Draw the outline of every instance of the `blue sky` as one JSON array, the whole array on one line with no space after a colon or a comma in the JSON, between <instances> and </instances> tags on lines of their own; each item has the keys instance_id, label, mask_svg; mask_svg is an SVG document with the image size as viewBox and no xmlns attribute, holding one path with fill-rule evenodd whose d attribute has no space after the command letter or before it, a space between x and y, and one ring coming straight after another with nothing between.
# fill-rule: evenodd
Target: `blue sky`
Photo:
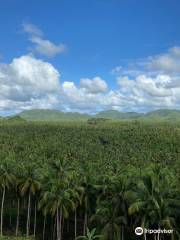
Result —
<instances>
[{"instance_id":1,"label":"blue sky","mask_svg":"<svg viewBox=\"0 0 180 240\"><path fill-rule=\"evenodd\" d=\"M0 112L4 114L32 108L54 108L69 111L92 112L107 109L116 109L122 111L147 111L160 108L179 108L180 100L178 96L180 92L180 82L179 78L180 66L180 16L179 12L180 6L180 0L153 0L149 1L141 0L60 0L37 0L26 1L22 0L5 0L0 2L0 29L1 33L0 42ZM55 86L49 91L48 86Z\"/></svg>"}]
</instances>

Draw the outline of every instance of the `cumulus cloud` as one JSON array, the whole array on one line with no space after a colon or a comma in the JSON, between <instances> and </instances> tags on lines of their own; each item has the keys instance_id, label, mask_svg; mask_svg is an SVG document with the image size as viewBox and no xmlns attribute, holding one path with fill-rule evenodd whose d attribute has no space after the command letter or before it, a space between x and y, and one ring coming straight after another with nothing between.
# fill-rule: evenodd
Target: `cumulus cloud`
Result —
<instances>
[{"instance_id":1,"label":"cumulus cloud","mask_svg":"<svg viewBox=\"0 0 180 240\"><path fill-rule=\"evenodd\" d=\"M180 90L180 79L176 77L169 75L159 74L154 77L150 77L149 75L140 75L134 78L129 78L129 76L118 77L117 82L119 86L119 90L116 91L121 95L121 99L124 98L129 110L144 111L161 108L179 108L180 104L180 96L179 98Z\"/></svg>"},{"instance_id":2,"label":"cumulus cloud","mask_svg":"<svg viewBox=\"0 0 180 240\"><path fill-rule=\"evenodd\" d=\"M36 26L32 24L27 23L23 23L23 30L27 33L29 34L29 39L34 45L33 53L34 52L35 52L45 56L51 58L66 51L66 47L65 44L59 43L61 44L55 44L49 40L43 38L43 32Z\"/></svg>"},{"instance_id":3,"label":"cumulus cloud","mask_svg":"<svg viewBox=\"0 0 180 240\"><path fill-rule=\"evenodd\" d=\"M117 78L118 89L111 93L110 99L113 97L117 104L113 107L121 109L124 109L140 111L147 111L152 109L163 108L180 108L180 47L176 46L171 48L165 53L153 56L148 57L144 59L139 59L136 61L130 62L126 65L119 68L118 66L113 69L112 72L119 76ZM121 106L123 101L124 107Z\"/></svg>"},{"instance_id":4,"label":"cumulus cloud","mask_svg":"<svg viewBox=\"0 0 180 240\"><path fill-rule=\"evenodd\" d=\"M173 83L174 79L167 75L159 75L154 78L144 75L140 75L132 80L127 76L117 78L117 81L119 88L115 90L110 90L106 92L101 92L95 93L89 92L84 88L78 87L72 82L64 82L62 85L63 92L65 97L64 102L67 109L75 109L79 111L87 111L94 112L98 110L109 109L114 109L122 111L145 111L158 108L170 108L177 107L180 102L179 92L180 94L180 88L174 87L170 87L169 83Z\"/></svg>"},{"instance_id":5,"label":"cumulus cloud","mask_svg":"<svg viewBox=\"0 0 180 240\"><path fill-rule=\"evenodd\" d=\"M36 36L32 36L31 39L32 43L36 44L35 45L35 51L41 54L42 55L49 57L53 57L57 55L58 54L65 52L66 48L64 44L62 44L56 45L49 41L50 40L45 40L41 38Z\"/></svg>"},{"instance_id":6,"label":"cumulus cloud","mask_svg":"<svg viewBox=\"0 0 180 240\"><path fill-rule=\"evenodd\" d=\"M148 62L147 65L150 69L164 72L165 73L175 73L179 72L180 74L180 47L173 47L172 49L171 47L167 53L158 55L154 57L151 57Z\"/></svg>"},{"instance_id":7,"label":"cumulus cloud","mask_svg":"<svg viewBox=\"0 0 180 240\"><path fill-rule=\"evenodd\" d=\"M62 85L63 95L64 99L63 104L65 110L69 109L73 110L87 112L95 112L100 108L102 108L102 99L104 95L101 93L92 93L86 90L88 89L84 88L78 87L73 83L75 82L64 82Z\"/></svg>"},{"instance_id":8,"label":"cumulus cloud","mask_svg":"<svg viewBox=\"0 0 180 240\"><path fill-rule=\"evenodd\" d=\"M180 74L178 68L171 68L164 65L158 65L154 66L155 61L160 60L164 57L180 60L180 48L175 47L170 49L167 53L145 59L143 64L141 60L141 68L137 63L135 69L131 68L129 74L128 68L124 70L125 66L116 76L117 83L116 88L112 89L108 86L106 81L99 76L92 78L81 78L79 82L75 84L73 81L60 82L60 74L58 70L54 68L51 64L42 60L38 59L31 55L27 55L16 58L9 64L0 64L0 112L11 111L19 111L24 109L39 108L56 108L67 111L75 111L93 113L101 110L110 109L114 109L122 111L136 111L145 112L149 110L161 108L180 108ZM29 32L38 31L38 29L28 26Z\"/></svg>"},{"instance_id":9,"label":"cumulus cloud","mask_svg":"<svg viewBox=\"0 0 180 240\"><path fill-rule=\"evenodd\" d=\"M118 83L121 88L121 91L125 93L130 91L134 93L135 94L140 91L144 93L142 94L147 94L151 96L152 97L163 97L170 96L172 95L172 91L169 87L168 89L167 86L171 81L171 79L169 76L165 75L158 75L154 78L149 77L145 75L139 75L139 76L132 80L131 80L126 76L127 77L118 78Z\"/></svg>"},{"instance_id":10,"label":"cumulus cloud","mask_svg":"<svg viewBox=\"0 0 180 240\"><path fill-rule=\"evenodd\" d=\"M118 66L114 67L111 71L113 74L120 75L125 75L136 76L144 74L151 76L151 75L164 74L171 74L169 75L176 74L180 74L180 49L179 45L174 47L170 48L167 52L153 56L149 56L149 57L143 59L139 59L132 61L128 62L128 64L124 66Z\"/></svg>"},{"instance_id":11,"label":"cumulus cloud","mask_svg":"<svg viewBox=\"0 0 180 240\"><path fill-rule=\"evenodd\" d=\"M94 112L106 109L114 109L122 111L145 111L160 108L177 108L180 104L180 78L177 76L165 74L159 74L155 76L151 76L144 74L139 75L133 78L128 76L121 76L117 77L117 86L116 90L109 90L106 82L99 77L81 79L79 86L72 81L66 81L60 84L60 73L49 63L38 59L29 55L14 59L10 64L0 64L0 108L1 112L8 110L19 111L19 110L35 108L58 108L67 111Z\"/></svg>"},{"instance_id":12,"label":"cumulus cloud","mask_svg":"<svg viewBox=\"0 0 180 240\"><path fill-rule=\"evenodd\" d=\"M60 74L51 64L35 58L29 55L26 55L19 58L15 58L10 64L0 64L0 109L21 109L38 107L39 108L46 106L49 107L54 106L57 102L57 96L60 90L60 85L59 80Z\"/></svg>"},{"instance_id":13,"label":"cumulus cloud","mask_svg":"<svg viewBox=\"0 0 180 240\"><path fill-rule=\"evenodd\" d=\"M80 87L85 89L87 92L96 94L97 93L106 92L108 88L107 84L104 80L97 76L92 79L86 78L82 78L80 81Z\"/></svg>"},{"instance_id":14,"label":"cumulus cloud","mask_svg":"<svg viewBox=\"0 0 180 240\"><path fill-rule=\"evenodd\" d=\"M76 86L74 82L66 81L61 84L60 81L60 73L49 63L36 58L31 55L25 55L15 59L9 64L0 64L0 109L1 113L5 111L11 111L15 112L26 109L39 108L58 108L62 110L80 111L85 112L94 112L101 108L103 109L103 99L106 94L107 88L106 82L99 77L89 78L80 80L80 87Z\"/></svg>"}]
</instances>

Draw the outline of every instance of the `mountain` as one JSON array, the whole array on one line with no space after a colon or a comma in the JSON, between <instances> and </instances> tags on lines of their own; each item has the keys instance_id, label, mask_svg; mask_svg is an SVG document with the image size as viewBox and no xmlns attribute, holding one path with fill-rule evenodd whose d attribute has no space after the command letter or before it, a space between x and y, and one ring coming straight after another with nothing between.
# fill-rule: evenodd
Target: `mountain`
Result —
<instances>
[{"instance_id":1,"label":"mountain","mask_svg":"<svg viewBox=\"0 0 180 240\"><path fill-rule=\"evenodd\" d=\"M95 119L108 120L108 119L117 120L132 120L153 121L180 121L180 112L179 110L175 110L163 109L152 111L145 114L141 113L131 112L121 112L114 110L109 110L100 112L95 115L81 114L82 113L72 112L63 112L58 110L42 109L35 109L33 110L27 110L22 112L17 115L6 118L1 118L3 119L16 120L22 120L20 119L35 121L82 121L93 120L93 118L96 123Z\"/></svg>"},{"instance_id":2,"label":"mountain","mask_svg":"<svg viewBox=\"0 0 180 240\"><path fill-rule=\"evenodd\" d=\"M121 112L114 110L106 110L108 111L104 111L100 112L97 114L96 115L97 118L101 118L114 119L114 120L117 119L136 119L141 117L145 115L144 114L133 112Z\"/></svg>"},{"instance_id":3,"label":"mountain","mask_svg":"<svg viewBox=\"0 0 180 240\"><path fill-rule=\"evenodd\" d=\"M12 121L19 121L17 122L22 121L27 121L18 115L14 115L16 116L12 116L4 118L5 120Z\"/></svg>"},{"instance_id":4,"label":"mountain","mask_svg":"<svg viewBox=\"0 0 180 240\"><path fill-rule=\"evenodd\" d=\"M133 112L121 112L114 110L110 110L99 112L98 114L94 115L82 114L75 112L64 112L56 110L40 109L35 109L33 110L27 110L22 112L17 116L19 116L24 119L29 120L43 121L41 120L50 121L68 121L66 120L72 121L77 120L77 121L90 119L93 118L100 118L116 120L127 119L136 119L144 115L139 113Z\"/></svg>"},{"instance_id":5,"label":"mountain","mask_svg":"<svg viewBox=\"0 0 180 240\"><path fill-rule=\"evenodd\" d=\"M82 114L74 112L62 112L57 110L41 109L36 109L32 110L28 110L21 112L18 116L26 120L37 121L66 121L83 120L87 120L90 116L86 114Z\"/></svg>"},{"instance_id":6,"label":"mountain","mask_svg":"<svg viewBox=\"0 0 180 240\"><path fill-rule=\"evenodd\" d=\"M152 111L145 114L143 118L143 119L147 120L166 121L173 121L180 120L180 111L178 110L163 109L159 109L159 110Z\"/></svg>"}]
</instances>

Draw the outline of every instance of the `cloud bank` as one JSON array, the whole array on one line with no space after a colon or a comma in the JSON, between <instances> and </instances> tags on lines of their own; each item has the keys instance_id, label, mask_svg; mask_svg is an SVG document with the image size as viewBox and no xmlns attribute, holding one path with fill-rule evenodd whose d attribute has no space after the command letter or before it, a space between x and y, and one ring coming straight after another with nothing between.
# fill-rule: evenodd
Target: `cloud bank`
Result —
<instances>
[{"instance_id":1,"label":"cloud bank","mask_svg":"<svg viewBox=\"0 0 180 240\"><path fill-rule=\"evenodd\" d=\"M99 76L94 76L93 78L83 77L76 84L72 81L61 82L61 74L52 64L36 57L31 54L25 55L18 58L14 58L10 64L0 63L0 112L3 113L6 111L17 112L25 109L40 108L54 108L66 111L75 111L93 113L101 110L110 109L114 109L122 111L133 111L144 112L155 109L162 108L175 108L180 109L180 47L173 47L163 54L152 56L140 61L138 59L135 64L126 66L119 66L115 67L112 73L116 82L116 88L112 89L108 86L108 82ZM25 25L25 31L34 36L42 38L43 34L39 29L32 25Z\"/></svg>"}]
</instances>

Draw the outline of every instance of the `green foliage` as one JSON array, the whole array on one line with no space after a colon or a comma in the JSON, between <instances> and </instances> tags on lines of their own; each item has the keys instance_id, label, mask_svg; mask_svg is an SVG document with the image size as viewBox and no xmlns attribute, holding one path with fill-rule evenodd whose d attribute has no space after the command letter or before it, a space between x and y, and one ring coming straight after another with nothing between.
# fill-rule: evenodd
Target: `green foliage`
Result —
<instances>
[{"instance_id":1,"label":"green foliage","mask_svg":"<svg viewBox=\"0 0 180 240\"><path fill-rule=\"evenodd\" d=\"M130 122L116 122L106 121L100 124L89 124L85 122L61 123L2 121L0 127L0 201L4 200L2 217L3 218L3 235L30 235L38 236L40 240L46 235L48 240L55 239L61 239L74 240L79 235L83 235L83 239L90 239L84 237L102 235L102 240L119 240L119 237L130 240L135 238L134 227L143 226L149 228L161 228L174 229L174 240L178 239L180 215L180 127L180 123L173 123L169 122L159 123L134 121ZM87 228L94 229L87 232Z\"/></svg>"},{"instance_id":2,"label":"green foliage","mask_svg":"<svg viewBox=\"0 0 180 240\"><path fill-rule=\"evenodd\" d=\"M108 111L103 111L97 114L96 117L99 118L115 119L117 120L117 119L121 120L119 119L137 119L144 115L145 114L142 114L134 112L121 112L114 110L106 110Z\"/></svg>"},{"instance_id":3,"label":"green foliage","mask_svg":"<svg viewBox=\"0 0 180 240\"><path fill-rule=\"evenodd\" d=\"M110 119L102 118L91 118L87 120L87 123L92 124L101 124L109 120Z\"/></svg>"},{"instance_id":4,"label":"green foliage","mask_svg":"<svg viewBox=\"0 0 180 240\"><path fill-rule=\"evenodd\" d=\"M77 121L81 120L82 121L87 120L89 116L86 114L82 114L75 112L62 112L57 110L41 109L33 109L35 110L30 110L21 112L19 115L22 118L27 120L36 121L72 121L76 120Z\"/></svg>"},{"instance_id":5,"label":"green foliage","mask_svg":"<svg viewBox=\"0 0 180 240\"><path fill-rule=\"evenodd\" d=\"M20 122L24 121L26 120L21 117L17 115L14 116L9 117L5 118L9 121L14 121L17 122L15 121Z\"/></svg>"},{"instance_id":6,"label":"green foliage","mask_svg":"<svg viewBox=\"0 0 180 240\"><path fill-rule=\"evenodd\" d=\"M179 121L180 119L180 111L178 110L161 109L159 110L153 111L148 113L144 116L144 120L159 121Z\"/></svg>"}]
</instances>

